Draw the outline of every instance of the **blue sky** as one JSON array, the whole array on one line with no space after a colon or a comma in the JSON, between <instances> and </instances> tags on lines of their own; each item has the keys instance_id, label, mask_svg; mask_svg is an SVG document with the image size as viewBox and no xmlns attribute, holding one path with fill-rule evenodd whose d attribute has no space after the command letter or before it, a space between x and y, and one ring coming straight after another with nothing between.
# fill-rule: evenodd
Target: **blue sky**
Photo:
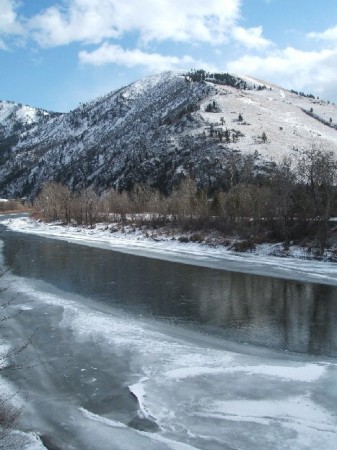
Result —
<instances>
[{"instance_id":1,"label":"blue sky","mask_svg":"<svg viewBox=\"0 0 337 450\"><path fill-rule=\"evenodd\" d=\"M170 69L176 70L197 68L250 75L285 87L303 91L337 103L337 0L104 0L0 0L0 100L11 100L51 110L68 111L80 104L152 73Z\"/></svg>"}]
</instances>

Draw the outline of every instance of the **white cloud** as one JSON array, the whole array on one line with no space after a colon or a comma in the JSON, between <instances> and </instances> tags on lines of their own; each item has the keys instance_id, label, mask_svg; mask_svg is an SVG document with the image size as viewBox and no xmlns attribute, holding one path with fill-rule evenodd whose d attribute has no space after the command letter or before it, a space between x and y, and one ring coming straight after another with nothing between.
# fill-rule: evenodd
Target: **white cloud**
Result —
<instances>
[{"instance_id":1,"label":"white cloud","mask_svg":"<svg viewBox=\"0 0 337 450\"><path fill-rule=\"evenodd\" d=\"M59 7L51 7L30 19L28 26L32 33L33 38L42 46L47 47L60 46L68 44L74 41L92 43L98 43L104 38L118 37L121 33L114 24L114 8L110 5L111 1L103 0L99 2L94 0L90 3L83 0L72 1L67 9L62 9Z\"/></svg>"},{"instance_id":2,"label":"white cloud","mask_svg":"<svg viewBox=\"0 0 337 450\"><path fill-rule=\"evenodd\" d=\"M318 40L324 40L337 41L337 26L335 27L329 28L326 30L322 32L312 32L308 34L308 37Z\"/></svg>"},{"instance_id":3,"label":"white cloud","mask_svg":"<svg viewBox=\"0 0 337 450\"><path fill-rule=\"evenodd\" d=\"M0 40L0 50L8 50L8 48L4 41L2 40Z\"/></svg>"},{"instance_id":4,"label":"white cloud","mask_svg":"<svg viewBox=\"0 0 337 450\"><path fill-rule=\"evenodd\" d=\"M321 92L324 96L324 92L331 92L331 87L334 82L337 69L337 49L323 49L320 51L302 51L289 46L287 49L272 52L266 57L246 55L228 64L227 69L232 72L248 74L260 78L277 83L284 87L305 90L308 92Z\"/></svg>"},{"instance_id":5,"label":"white cloud","mask_svg":"<svg viewBox=\"0 0 337 450\"><path fill-rule=\"evenodd\" d=\"M143 42L171 40L175 41L219 43L225 41L231 29L239 18L240 0L195 0L191 1L169 0L129 0L125 1L115 0L67 0L65 9L58 6L50 7L34 17L29 22L29 27L37 41L44 46L57 46L76 41L88 43L97 43L109 38L121 37L129 32L138 32Z\"/></svg>"},{"instance_id":6,"label":"white cloud","mask_svg":"<svg viewBox=\"0 0 337 450\"><path fill-rule=\"evenodd\" d=\"M263 31L262 26L255 27L246 29L238 26L233 28L233 33L232 35L234 39L246 47L250 49L263 49L272 45L272 42L266 39L262 35Z\"/></svg>"},{"instance_id":7,"label":"white cloud","mask_svg":"<svg viewBox=\"0 0 337 450\"><path fill-rule=\"evenodd\" d=\"M23 32L23 28L19 22L17 17L16 10L18 6L16 1L12 0L0 0L0 35L20 34Z\"/></svg>"},{"instance_id":8,"label":"white cloud","mask_svg":"<svg viewBox=\"0 0 337 450\"><path fill-rule=\"evenodd\" d=\"M327 60L337 53L333 50L311 51L302 51L288 46L286 49L274 52L265 57L246 55L239 59L228 64L229 69L233 71L250 71L250 73L259 73L263 72L267 74L273 74L277 73L281 74L292 75L300 73L311 73L312 69L317 69Z\"/></svg>"},{"instance_id":9,"label":"white cloud","mask_svg":"<svg viewBox=\"0 0 337 450\"><path fill-rule=\"evenodd\" d=\"M143 66L158 70L183 66L208 66L188 56L164 56L157 50L150 52L145 50L149 43L156 46L164 42L180 42L190 44L209 44L217 51L225 44L233 40L250 49L263 49L269 46L270 42L262 36L262 27L258 27L246 29L237 25L240 18L241 0L155 0L55 0L53 6L41 10L30 18L17 16L18 0L0 0L1 19L7 32L25 33L24 37L38 43L41 47L48 48L62 46L76 42L83 45L96 44L97 48L90 52L84 50L79 53L80 61L97 66L109 63L114 63L127 66ZM125 43L130 35L139 39L133 50L125 50ZM0 48L4 48L6 41L0 41Z\"/></svg>"},{"instance_id":10,"label":"white cloud","mask_svg":"<svg viewBox=\"0 0 337 450\"><path fill-rule=\"evenodd\" d=\"M174 68L188 68L191 66L199 65L206 66L201 62L197 62L191 57L187 55L181 58L174 56L165 56L158 53L147 53L138 49L126 50L117 45L113 45L105 43L97 49L91 52L81 51L79 55L80 61L83 63L99 66L106 64L113 63L128 67L143 66L148 69L157 71L166 70Z\"/></svg>"}]
</instances>

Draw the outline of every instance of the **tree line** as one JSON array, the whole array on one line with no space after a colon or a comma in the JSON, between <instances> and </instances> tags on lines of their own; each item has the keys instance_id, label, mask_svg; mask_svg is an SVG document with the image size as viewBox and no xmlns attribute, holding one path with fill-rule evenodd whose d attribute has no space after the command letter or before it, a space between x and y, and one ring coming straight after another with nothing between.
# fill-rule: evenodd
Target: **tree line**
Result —
<instances>
[{"instance_id":1,"label":"tree line","mask_svg":"<svg viewBox=\"0 0 337 450\"><path fill-rule=\"evenodd\" d=\"M243 240L248 247L258 242L273 241L282 241L286 249L292 241L311 245L322 255L328 245L331 232L330 218L337 213L336 176L337 163L333 152L323 150L314 145L310 149L298 152L297 158L285 158L282 162L271 164L267 171L254 171L251 165L240 168L234 164L227 168L226 180L218 190L213 184L211 191L199 186L197 180L190 176L185 177L169 194L165 194L147 184L135 184L130 191L119 191L113 188L99 196L92 187L73 193L67 186L52 182L45 184L35 202L46 221L60 221L93 227L96 222L146 223L149 225L172 224L186 230L217 230L225 236L235 236Z\"/></svg>"}]
</instances>

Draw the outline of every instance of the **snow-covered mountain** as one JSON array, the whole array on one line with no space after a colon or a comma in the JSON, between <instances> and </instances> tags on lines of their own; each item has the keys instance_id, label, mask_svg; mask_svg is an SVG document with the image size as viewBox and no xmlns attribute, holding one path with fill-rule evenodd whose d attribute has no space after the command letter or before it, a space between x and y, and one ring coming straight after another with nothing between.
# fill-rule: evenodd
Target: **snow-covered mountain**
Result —
<instances>
[{"instance_id":1,"label":"snow-covered mountain","mask_svg":"<svg viewBox=\"0 0 337 450\"><path fill-rule=\"evenodd\" d=\"M6 150L9 144L13 145L14 140L19 141L22 134L23 133L31 128L40 124L50 117L58 114L56 113L50 113L44 110L35 108L29 106L7 101L0 101L0 150ZM7 142L8 139L11 142Z\"/></svg>"},{"instance_id":2,"label":"snow-covered mountain","mask_svg":"<svg viewBox=\"0 0 337 450\"><path fill-rule=\"evenodd\" d=\"M110 187L129 188L136 182L146 182L167 191L185 174L190 172L202 185L219 184L225 175L229 157L236 155L252 154L260 168L266 162L280 160L283 156L311 146L315 144L337 152L337 108L334 104L247 77L232 76L225 74L196 76L192 74L185 76L169 72L165 72L139 81L79 107L70 113L58 115L8 102L0 102L0 147L2 154L0 170L0 196L34 196L44 181L53 180L63 182L76 189L92 185L101 192Z\"/></svg>"},{"instance_id":3,"label":"snow-covered mountain","mask_svg":"<svg viewBox=\"0 0 337 450\"><path fill-rule=\"evenodd\" d=\"M51 113L41 109L34 108L29 106L18 104L13 102L5 101L0 101L0 134L1 138L7 137L13 134L17 131L23 131L24 128L28 128L35 124L40 123L42 119L50 115Z\"/></svg>"}]
</instances>

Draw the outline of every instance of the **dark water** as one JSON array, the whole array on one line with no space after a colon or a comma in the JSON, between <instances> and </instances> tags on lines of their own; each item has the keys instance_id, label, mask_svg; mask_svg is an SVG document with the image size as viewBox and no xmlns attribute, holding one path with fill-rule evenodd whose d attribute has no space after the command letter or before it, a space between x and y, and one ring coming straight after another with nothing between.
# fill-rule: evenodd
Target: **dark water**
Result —
<instances>
[{"instance_id":1,"label":"dark water","mask_svg":"<svg viewBox=\"0 0 337 450\"><path fill-rule=\"evenodd\" d=\"M292 281L205 268L141 257L33 236L5 232L0 236L4 243L4 255L5 263L15 275L42 280L64 291L77 294L121 309L135 315L150 316L160 320L194 327L206 333L219 335L231 340L250 343L265 347L317 355L337 356L337 287Z\"/></svg>"}]
</instances>

